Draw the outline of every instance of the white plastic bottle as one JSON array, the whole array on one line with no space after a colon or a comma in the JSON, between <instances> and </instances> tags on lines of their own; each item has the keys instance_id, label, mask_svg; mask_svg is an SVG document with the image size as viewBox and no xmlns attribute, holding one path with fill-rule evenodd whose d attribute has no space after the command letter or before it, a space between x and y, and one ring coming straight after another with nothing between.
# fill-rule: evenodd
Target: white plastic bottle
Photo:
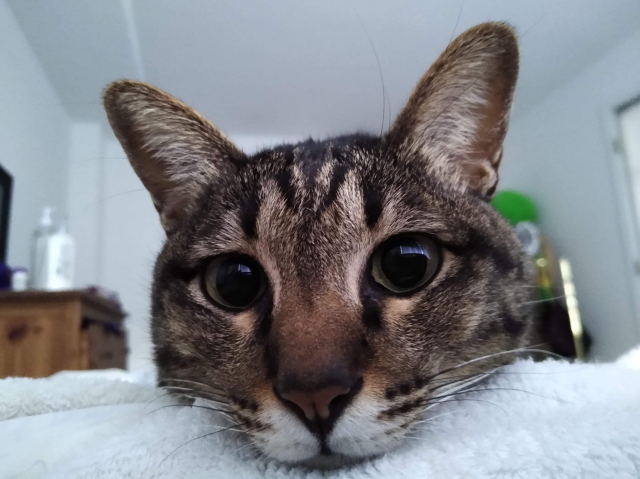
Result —
<instances>
[{"instance_id":1,"label":"white plastic bottle","mask_svg":"<svg viewBox=\"0 0 640 479\"><path fill-rule=\"evenodd\" d=\"M50 236L49 243L49 275L46 288L48 290L68 290L73 288L75 263L75 242L67 230L65 222L61 222L56 231Z\"/></svg>"},{"instance_id":2,"label":"white plastic bottle","mask_svg":"<svg viewBox=\"0 0 640 479\"><path fill-rule=\"evenodd\" d=\"M68 232L63 222L57 228L53 226L52 208L44 207L39 225L34 234L31 289L55 291L73 289L75 263L75 242Z\"/></svg>"},{"instance_id":3,"label":"white plastic bottle","mask_svg":"<svg viewBox=\"0 0 640 479\"><path fill-rule=\"evenodd\" d=\"M53 208L49 207L44 207L42 211L38 225L33 235L32 242L32 248L30 270L29 285L30 289L41 290L45 289L47 277L48 251L48 241L50 236L53 232Z\"/></svg>"}]
</instances>

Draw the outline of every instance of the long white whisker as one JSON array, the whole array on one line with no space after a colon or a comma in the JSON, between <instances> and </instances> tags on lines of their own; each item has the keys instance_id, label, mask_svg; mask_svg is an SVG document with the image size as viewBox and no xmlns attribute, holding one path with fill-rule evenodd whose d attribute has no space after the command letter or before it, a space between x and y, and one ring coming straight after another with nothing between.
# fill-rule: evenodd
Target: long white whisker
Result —
<instances>
[{"instance_id":1,"label":"long white whisker","mask_svg":"<svg viewBox=\"0 0 640 479\"><path fill-rule=\"evenodd\" d=\"M565 357L553 352L548 351L540 349L526 348L519 348L511 350L494 353L473 359L443 370L434 375L429 379L432 379L442 374L459 369L468 365L472 364L488 359L495 357L518 353L537 353L546 354L550 356L555 357L559 359L566 359Z\"/></svg>"},{"instance_id":2,"label":"long white whisker","mask_svg":"<svg viewBox=\"0 0 640 479\"><path fill-rule=\"evenodd\" d=\"M166 378L161 378L158 382L177 382L193 384L205 387L209 389L214 393L219 395L223 397L228 397L224 392L217 388L213 386L203 383L195 381L189 380L180 379Z\"/></svg>"},{"instance_id":3,"label":"long white whisker","mask_svg":"<svg viewBox=\"0 0 640 479\"><path fill-rule=\"evenodd\" d=\"M456 410L443 413L418 421L412 425L413 428L417 430L421 430L421 428L415 428L415 426L429 422L430 422L438 418L456 413L461 412L467 412L467 411L463 409L458 409L460 410Z\"/></svg>"},{"instance_id":4,"label":"long white whisker","mask_svg":"<svg viewBox=\"0 0 640 479\"><path fill-rule=\"evenodd\" d=\"M233 451L233 454L237 454L240 451L248 447L252 447L251 446L255 447L255 444L251 439L249 443L242 446Z\"/></svg>"},{"instance_id":5,"label":"long white whisker","mask_svg":"<svg viewBox=\"0 0 640 479\"><path fill-rule=\"evenodd\" d=\"M480 399L464 398L445 398L439 401L435 404L426 408L425 407L425 411L432 408L431 407L439 405L443 403L450 402L474 402L485 403L493 406L498 408L509 418L507 411L502 407L492 402Z\"/></svg>"},{"instance_id":6,"label":"long white whisker","mask_svg":"<svg viewBox=\"0 0 640 479\"><path fill-rule=\"evenodd\" d=\"M438 394L444 394L456 392L468 387L486 378L493 373L491 371L477 375L476 375L466 380L462 380L462 384L457 384L461 381L455 381L448 390L446 387L450 384L446 384L434 389L444 388L443 390L438 392Z\"/></svg>"},{"instance_id":7,"label":"long white whisker","mask_svg":"<svg viewBox=\"0 0 640 479\"><path fill-rule=\"evenodd\" d=\"M191 388L178 387L174 386L163 386L162 389L172 390L170 392L174 390L179 391L175 394L178 394L195 399L200 399L216 403L225 406L229 403L215 399L202 397L197 394L212 394L205 391L201 391L195 390ZM180 391L186 391L194 394L192 395L187 394Z\"/></svg>"},{"instance_id":8,"label":"long white whisker","mask_svg":"<svg viewBox=\"0 0 640 479\"><path fill-rule=\"evenodd\" d=\"M559 296L536 300L529 301L521 303L521 304L525 305L542 303L554 301L559 299L563 299L567 297L564 295Z\"/></svg>"}]
</instances>

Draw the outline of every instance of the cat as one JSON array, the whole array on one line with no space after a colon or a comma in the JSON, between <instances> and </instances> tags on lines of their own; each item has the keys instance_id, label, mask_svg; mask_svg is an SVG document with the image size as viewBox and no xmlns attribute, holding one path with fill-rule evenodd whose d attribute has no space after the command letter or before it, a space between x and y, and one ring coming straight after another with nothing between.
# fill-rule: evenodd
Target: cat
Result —
<instances>
[{"instance_id":1,"label":"cat","mask_svg":"<svg viewBox=\"0 0 640 479\"><path fill-rule=\"evenodd\" d=\"M503 352L526 346L532 332L532 267L509 224L487 202L495 191L519 64L518 41L513 29L504 23L484 23L458 35L424 75L386 134L380 136L361 134L282 145L247 156L207 119L165 92L139 81L119 80L107 87L103 97L108 119L131 164L152 197L167 237L154 269L151 300L152 334L160 384L177 394L209 399L224 411L264 456L289 463L312 463L323 458L358 459L382 454L398 446L445 386L513 359Z\"/></svg>"}]
</instances>

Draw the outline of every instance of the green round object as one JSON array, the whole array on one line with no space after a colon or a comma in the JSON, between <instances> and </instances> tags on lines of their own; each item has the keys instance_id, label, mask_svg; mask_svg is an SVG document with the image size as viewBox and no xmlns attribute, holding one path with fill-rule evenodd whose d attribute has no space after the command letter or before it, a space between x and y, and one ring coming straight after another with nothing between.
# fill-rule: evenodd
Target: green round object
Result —
<instances>
[{"instance_id":1,"label":"green round object","mask_svg":"<svg viewBox=\"0 0 640 479\"><path fill-rule=\"evenodd\" d=\"M494 208L499 212L514 226L520 222L527 221L534 223L538 223L538 210L534 202L527 196L514 190L504 190L496 193L491 202Z\"/></svg>"}]
</instances>

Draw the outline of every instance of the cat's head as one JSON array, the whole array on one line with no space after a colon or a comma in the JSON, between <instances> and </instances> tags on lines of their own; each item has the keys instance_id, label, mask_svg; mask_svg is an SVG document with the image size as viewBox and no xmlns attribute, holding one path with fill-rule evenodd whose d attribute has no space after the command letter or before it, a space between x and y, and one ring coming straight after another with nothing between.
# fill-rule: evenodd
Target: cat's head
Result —
<instances>
[{"instance_id":1,"label":"cat's head","mask_svg":"<svg viewBox=\"0 0 640 479\"><path fill-rule=\"evenodd\" d=\"M119 80L106 90L104 101L111 125L158 210L168 238L155 266L152 300L152 328L159 378L179 391L219 401L262 452L279 460L299 462L323 455L362 457L385 452L399 444L444 383L442 371L474 358L524 345L529 330L530 268L509 225L487 203L498 181L498 170L518 68L518 46L510 27L494 23L477 26L454 40L421 80L388 133L381 137L358 135L280 146L247 157L210 122L178 100L147 84Z\"/></svg>"}]
</instances>

